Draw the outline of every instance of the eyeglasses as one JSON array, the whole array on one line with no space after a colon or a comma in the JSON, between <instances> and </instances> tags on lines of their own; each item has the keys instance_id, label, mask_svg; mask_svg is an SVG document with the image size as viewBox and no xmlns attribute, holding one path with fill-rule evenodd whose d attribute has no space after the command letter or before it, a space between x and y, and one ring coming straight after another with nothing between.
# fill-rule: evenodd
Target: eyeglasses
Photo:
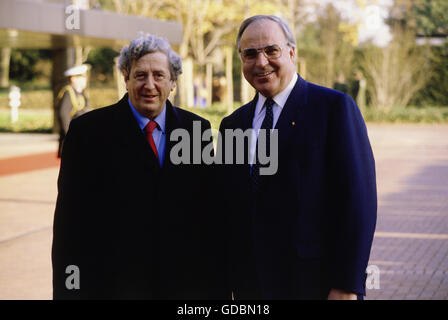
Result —
<instances>
[{"instance_id":1,"label":"eyeglasses","mask_svg":"<svg viewBox=\"0 0 448 320\"><path fill-rule=\"evenodd\" d=\"M282 51L281 47L275 44L260 48L248 48L241 51L241 57L244 62L251 62L256 60L258 55L258 53L263 52L264 56L268 59L277 59L281 57Z\"/></svg>"}]
</instances>

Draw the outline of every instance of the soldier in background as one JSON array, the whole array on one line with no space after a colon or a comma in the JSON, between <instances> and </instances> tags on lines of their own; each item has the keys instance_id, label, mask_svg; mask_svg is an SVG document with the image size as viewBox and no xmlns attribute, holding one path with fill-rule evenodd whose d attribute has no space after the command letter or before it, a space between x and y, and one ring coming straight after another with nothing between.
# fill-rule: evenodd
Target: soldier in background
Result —
<instances>
[{"instance_id":1,"label":"soldier in background","mask_svg":"<svg viewBox=\"0 0 448 320\"><path fill-rule=\"evenodd\" d=\"M90 66L86 65L82 65L80 66L72 67L65 71L64 75L69 78L69 83L61 89L57 97L57 104L56 108L58 115L58 120L60 129L58 157L61 156L63 141L68 130L70 122L72 119L91 110L86 96L84 91L85 91L87 84L87 72Z\"/></svg>"}]
</instances>

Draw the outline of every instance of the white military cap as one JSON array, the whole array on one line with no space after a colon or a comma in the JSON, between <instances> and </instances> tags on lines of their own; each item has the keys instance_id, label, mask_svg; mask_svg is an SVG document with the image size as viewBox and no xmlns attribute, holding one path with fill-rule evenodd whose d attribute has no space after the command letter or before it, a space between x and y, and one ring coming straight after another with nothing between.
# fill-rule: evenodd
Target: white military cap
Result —
<instances>
[{"instance_id":1,"label":"white military cap","mask_svg":"<svg viewBox=\"0 0 448 320\"><path fill-rule=\"evenodd\" d=\"M67 77L86 74L89 68L89 65L85 64L84 64L80 66L76 66L68 69L63 74Z\"/></svg>"}]
</instances>

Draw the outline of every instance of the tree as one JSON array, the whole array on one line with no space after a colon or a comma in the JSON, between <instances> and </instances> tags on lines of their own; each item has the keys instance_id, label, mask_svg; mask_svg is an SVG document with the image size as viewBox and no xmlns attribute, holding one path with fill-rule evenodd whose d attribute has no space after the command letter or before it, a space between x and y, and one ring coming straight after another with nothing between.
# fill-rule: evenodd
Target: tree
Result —
<instances>
[{"instance_id":1,"label":"tree","mask_svg":"<svg viewBox=\"0 0 448 320\"><path fill-rule=\"evenodd\" d=\"M431 66L431 75L426 85L419 91L416 94L413 98L410 103L414 105L419 105L423 106L427 105L440 106L448 106L448 42L446 42L444 46L438 47L431 47L427 58Z\"/></svg>"},{"instance_id":2,"label":"tree","mask_svg":"<svg viewBox=\"0 0 448 320\"><path fill-rule=\"evenodd\" d=\"M325 61L325 67L324 80L323 84L326 86L331 87L334 79L335 79L335 69L336 51L341 39L339 37L338 27L341 21L340 16L332 4L328 4L325 9L325 15L320 17L319 17L318 21L320 26L320 43L324 49Z\"/></svg>"},{"instance_id":3,"label":"tree","mask_svg":"<svg viewBox=\"0 0 448 320\"><path fill-rule=\"evenodd\" d=\"M40 75L41 71L36 68L37 65L40 60L49 60L50 58L51 52L47 50L28 49L26 50L16 49L12 49L11 54L10 72L9 73L11 80L21 82L33 81L36 77Z\"/></svg>"},{"instance_id":4,"label":"tree","mask_svg":"<svg viewBox=\"0 0 448 320\"><path fill-rule=\"evenodd\" d=\"M448 12L448 1L444 0L396 0L392 15L393 21L398 21L403 25L412 30L420 37L445 36L445 39L448 35L448 15L445 13ZM448 95L446 90L448 82L448 53L447 49L448 45L448 41L445 40L445 45L440 47L431 47L427 43L424 50L426 59L431 67L430 78L427 83L420 91L416 93L411 101L412 104L423 105L431 104L432 105L448 105Z\"/></svg>"},{"instance_id":5,"label":"tree","mask_svg":"<svg viewBox=\"0 0 448 320\"><path fill-rule=\"evenodd\" d=\"M417 28L427 35L441 33L448 34L448 1L444 0L419 0L416 4L413 9L417 22Z\"/></svg>"},{"instance_id":6,"label":"tree","mask_svg":"<svg viewBox=\"0 0 448 320\"><path fill-rule=\"evenodd\" d=\"M302 58L306 59L308 65L307 72L307 79L325 86L331 87L338 73L343 73L346 77L351 74L354 67L353 63L354 49L357 44L356 29L356 25L352 25L345 21L343 21L339 12L332 4L328 4L321 10L314 9L318 13L316 21L312 21L309 23L303 24L298 41L298 56Z\"/></svg>"},{"instance_id":7,"label":"tree","mask_svg":"<svg viewBox=\"0 0 448 320\"><path fill-rule=\"evenodd\" d=\"M413 32L400 26L394 27L394 38L388 46L383 48L375 47L366 48L361 52L360 65L363 70L368 82L368 89L370 93L372 106L381 109L388 109L394 106L407 106L412 97L425 85L430 75L427 61L420 48L415 45L415 37Z\"/></svg>"}]
</instances>

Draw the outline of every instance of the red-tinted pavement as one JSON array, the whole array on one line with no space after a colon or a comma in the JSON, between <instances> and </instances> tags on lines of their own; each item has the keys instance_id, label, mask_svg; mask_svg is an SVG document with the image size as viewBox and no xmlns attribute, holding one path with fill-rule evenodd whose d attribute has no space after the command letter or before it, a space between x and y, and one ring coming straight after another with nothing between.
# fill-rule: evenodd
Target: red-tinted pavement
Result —
<instances>
[{"instance_id":1,"label":"red-tinted pavement","mask_svg":"<svg viewBox=\"0 0 448 320\"><path fill-rule=\"evenodd\" d=\"M60 161L57 157L56 152L45 152L36 154L12 157L3 159L0 159L0 176L26 172L31 171L56 167L60 166Z\"/></svg>"}]
</instances>

